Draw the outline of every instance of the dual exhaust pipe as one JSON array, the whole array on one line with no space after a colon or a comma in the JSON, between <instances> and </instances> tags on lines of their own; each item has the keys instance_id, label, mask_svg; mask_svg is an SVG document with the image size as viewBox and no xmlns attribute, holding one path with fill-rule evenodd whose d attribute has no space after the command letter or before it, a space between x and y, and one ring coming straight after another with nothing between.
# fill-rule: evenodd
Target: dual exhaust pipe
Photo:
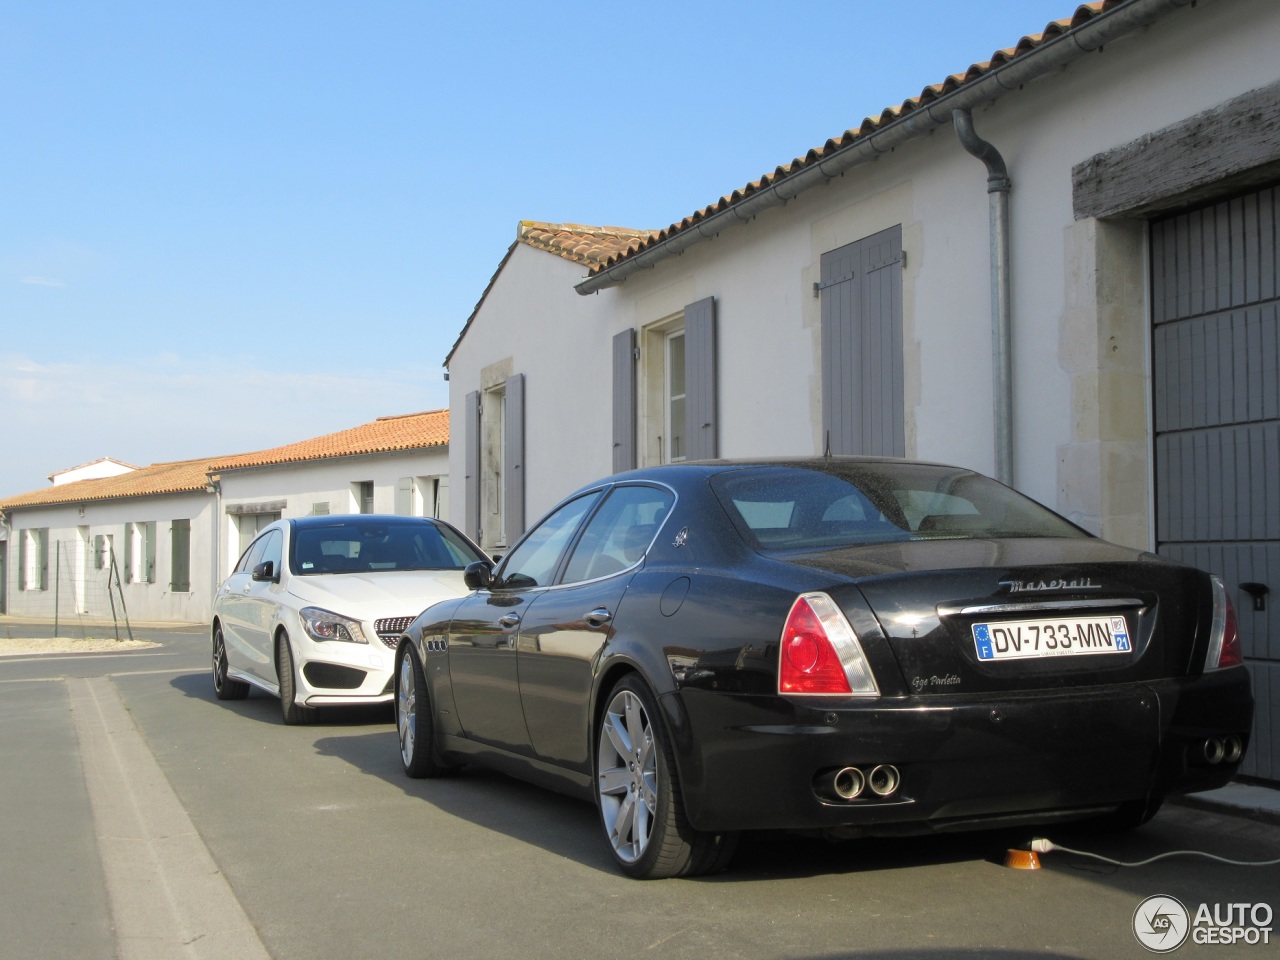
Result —
<instances>
[{"instance_id":1,"label":"dual exhaust pipe","mask_svg":"<svg viewBox=\"0 0 1280 960\"><path fill-rule=\"evenodd\" d=\"M1216 765L1224 762L1230 764L1239 761L1243 752L1243 745L1241 740L1238 736L1232 735L1224 738L1214 737L1207 738L1203 743L1201 748L1203 760L1210 765Z\"/></svg>"},{"instance_id":2,"label":"dual exhaust pipe","mask_svg":"<svg viewBox=\"0 0 1280 960\"><path fill-rule=\"evenodd\" d=\"M814 780L815 790L826 799L841 801L852 801L868 792L879 798L886 798L896 793L901 783L901 775L895 766L888 764L878 764L868 771L852 766L846 766L832 773L828 772L819 773Z\"/></svg>"}]
</instances>

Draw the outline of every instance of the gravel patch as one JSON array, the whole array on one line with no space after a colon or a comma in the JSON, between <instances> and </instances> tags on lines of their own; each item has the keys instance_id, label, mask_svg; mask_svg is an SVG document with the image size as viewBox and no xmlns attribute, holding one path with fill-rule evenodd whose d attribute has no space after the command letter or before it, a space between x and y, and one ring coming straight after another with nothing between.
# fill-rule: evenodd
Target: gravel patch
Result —
<instances>
[{"instance_id":1,"label":"gravel patch","mask_svg":"<svg viewBox=\"0 0 1280 960\"><path fill-rule=\"evenodd\" d=\"M130 651L161 646L161 644L143 640L118 640L111 638L0 638L0 657L23 656L43 654L61 654L96 653Z\"/></svg>"}]
</instances>

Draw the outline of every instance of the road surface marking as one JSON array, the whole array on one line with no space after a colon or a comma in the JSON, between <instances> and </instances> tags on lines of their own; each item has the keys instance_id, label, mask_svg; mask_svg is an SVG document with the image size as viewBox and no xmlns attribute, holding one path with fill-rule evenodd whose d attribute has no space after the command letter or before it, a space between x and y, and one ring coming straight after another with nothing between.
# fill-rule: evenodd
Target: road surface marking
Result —
<instances>
[{"instance_id":1,"label":"road surface marking","mask_svg":"<svg viewBox=\"0 0 1280 960\"><path fill-rule=\"evenodd\" d=\"M110 678L67 678L67 682L114 924L120 960L153 960L160 957L199 958L203 960L269 960L269 954L133 722Z\"/></svg>"}]
</instances>

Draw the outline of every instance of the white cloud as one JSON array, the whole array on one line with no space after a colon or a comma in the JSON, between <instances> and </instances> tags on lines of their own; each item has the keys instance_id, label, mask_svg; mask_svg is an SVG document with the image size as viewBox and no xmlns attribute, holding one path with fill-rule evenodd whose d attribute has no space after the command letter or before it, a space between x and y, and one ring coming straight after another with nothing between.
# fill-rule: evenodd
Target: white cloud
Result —
<instances>
[{"instance_id":1,"label":"white cloud","mask_svg":"<svg viewBox=\"0 0 1280 960\"><path fill-rule=\"evenodd\" d=\"M377 417L446 407L448 390L437 368L408 366L374 371L344 369L340 357L323 370L289 368L284 357L247 357L242 364L222 358L185 358L167 354L112 364L42 362L24 356L0 355L0 498L44 487L51 472L106 456L138 464L247 452L302 440L359 425ZM271 361L280 361L280 369L269 368Z\"/></svg>"},{"instance_id":2,"label":"white cloud","mask_svg":"<svg viewBox=\"0 0 1280 960\"><path fill-rule=\"evenodd\" d=\"M20 282L25 285L29 285L56 288L60 288L66 285L64 281L52 278L39 276L27 276L22 278Z\"/></svg>"}]
</instances>

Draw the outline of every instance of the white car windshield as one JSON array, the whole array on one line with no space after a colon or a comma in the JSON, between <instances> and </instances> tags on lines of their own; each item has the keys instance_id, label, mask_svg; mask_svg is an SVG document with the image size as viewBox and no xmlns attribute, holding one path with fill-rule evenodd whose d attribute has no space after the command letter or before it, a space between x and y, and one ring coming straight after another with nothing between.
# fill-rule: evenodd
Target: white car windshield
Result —
<instances>
[{"instance_id":1,"label":"white car windshield","mask_svg":"<svg viewBox=\"0 0 1280 960\"><path fill-rule=\"evenodd\" d=\"M467 564L483 558L449 527L428 522L384 520L375 521L350 520L318 525L300 525L295 528L291 546L290 567L294 575L306 576L310 575L417 570L462 570Z\"/></svg>"}]
</instances>

